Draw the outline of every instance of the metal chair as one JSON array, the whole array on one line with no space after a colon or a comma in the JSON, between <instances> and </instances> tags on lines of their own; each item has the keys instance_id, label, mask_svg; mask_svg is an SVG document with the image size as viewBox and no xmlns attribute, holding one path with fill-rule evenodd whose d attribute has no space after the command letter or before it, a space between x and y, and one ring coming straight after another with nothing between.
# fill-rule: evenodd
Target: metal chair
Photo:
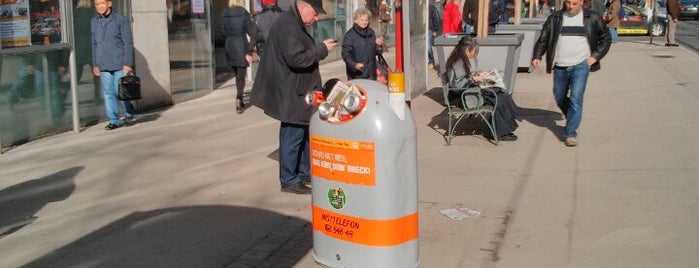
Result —
<instances>
[{"instance_id":1,"label":"metal chair","mask_svg":"<svg viewBox=\"0 0 699 268\"><path fill-rule=\"evenodd\" d=\"M450 145L451 139L453 138L455 129L462 120L467 117L480 117L487 125L492 135L494 144L498 145L498 136L495 129L495 124L494 115L496 111L497 103L497 94L489 88L483 89L479 87L459 88L450 88L447 82L443 87L444 103L446 105L449 119L449 123L448 128L445 133L447 145ZM489 91L495 97L495 102L493 106L486 104L483 94L484 91ZM460 95L459 102L456 106L449 101L449 92L455 92Z\"/></svg>"}]
</instances>

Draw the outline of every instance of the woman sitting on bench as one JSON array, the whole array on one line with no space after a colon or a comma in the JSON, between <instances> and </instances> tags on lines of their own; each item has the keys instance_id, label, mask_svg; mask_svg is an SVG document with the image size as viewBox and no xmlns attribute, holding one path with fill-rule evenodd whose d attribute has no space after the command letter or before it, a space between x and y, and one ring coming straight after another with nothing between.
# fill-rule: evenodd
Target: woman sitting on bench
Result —
<instances>
[{"instance_id":1,"label":"woman sitting on bench","mask_svg":"<svg viewBox=\"0 0 699 268\"><path fill-rule=\"evenodd\" d=\"M445 71L442 75L445 82L449 83L449 87L454 88L466 88L478 86L485 78L485 73L480 72L472 74L470 68L471 68L469 59L475 58L478 53L479 45L473 37L469 36L464 36L460 40L448 58L445 65ZM516 119L516 111L517 107L510 95L501 88L491 88L497 95L497 106L494 115L496 132L500 141L513 141L517 140L517 136L513 133L518 126ZM487 105L494 105L495 101L495 97L488 91L482 91L483 96ZM461 94L454 94L454 96L448 96L451 104L453 98L460 102L459 98Z\"/></svg>"}]
</instances>

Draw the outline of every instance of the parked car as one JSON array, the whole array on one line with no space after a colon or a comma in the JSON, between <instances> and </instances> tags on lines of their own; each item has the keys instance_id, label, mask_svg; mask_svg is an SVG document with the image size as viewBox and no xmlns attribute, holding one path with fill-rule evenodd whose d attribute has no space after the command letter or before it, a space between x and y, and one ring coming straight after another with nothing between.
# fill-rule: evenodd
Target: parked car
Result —
<instances>
[{"instance_id":1,"label":"parked car","mask_svg":"<svg viewBox=\"0 0 699 268\"><path fill-rule=\"evenodd\" d=\"M680 19L690 18L695 20L699 19L699 0L680 0Z\"/></svg>"},{"instance_id":2,"label":"parked car","mask_svg":"<svg viewBox=\"0 0 699 268\"><path fill-rule=\"evenodd\" d=\"M620 26L617 30L619 35L646 35L659 36L664 35L666 19L657 15L655 21L645 13L644 10L632 5L623 4L622 7L624 10L624 17L620 19Z\"/></svg>"},{"instance_id":3,"label":"parked car","mask_svg":"<svg viewBox=\"0 0 699 268\"><path fill-rule=\"evenodd\" d=\"M666 20L667 18L667 10L665 0L656 0L656 14L657 18L662 18Z\"/></svg>"}]
</instances>

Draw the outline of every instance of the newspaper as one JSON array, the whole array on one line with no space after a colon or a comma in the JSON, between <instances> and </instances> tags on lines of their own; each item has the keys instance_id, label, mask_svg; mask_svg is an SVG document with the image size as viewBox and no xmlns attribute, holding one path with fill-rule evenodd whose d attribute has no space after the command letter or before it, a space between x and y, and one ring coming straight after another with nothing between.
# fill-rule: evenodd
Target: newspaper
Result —
<instances>
[{"instance_id":1,"label":"newspaper","mask_svg":"<svg viewBox=\"0 0 699 268\"><path fill-rule=\"evenodd\" d=\"M480 87L483 88L497 87L501 88L506 91L507 90L504 83L501 74L495 69L490 70L492 71L486 72L484 73L485 77L485 79L480 83Z\"/></svg>"},{"instance_id":2,"label":"newspaper","mask_svg":"<svg viewBox=\"0 0 699 268\"><path fill-rule=\"evenodd\" d=\"M467 208L460 207L458 208L453 208L441 210L440 209L440 213L454 220L461 220L465 218L474 217L479 216L481 213L477 211Z\"/></svg>"}]
</instances>

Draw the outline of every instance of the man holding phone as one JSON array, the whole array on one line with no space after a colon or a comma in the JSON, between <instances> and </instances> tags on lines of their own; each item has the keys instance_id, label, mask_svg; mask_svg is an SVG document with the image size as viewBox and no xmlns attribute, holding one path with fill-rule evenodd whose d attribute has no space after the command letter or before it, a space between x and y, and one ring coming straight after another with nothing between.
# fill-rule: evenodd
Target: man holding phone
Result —
<instances>
[{"instance_id":1,"label":"man holding phone","mask_svg":"<svg viewBox=\"0 0 699 268\"><path fill-rule=\"evenodd\" d=\"M322 90L322 85L319 69L319 62L327 56L336 46L336 41L328 38L318 45L305 29L318 21L318 13L325 13L321 0L299 0L287 11L282 13L275 20L265 47L265 57L261 58L257 75L252 89L251 104L260 107L268 116L281 121L279 140L279 168L281 191L299 194L311 194L310 181L309 126L310 118L314 111L313 107L305 103L305 97L308 92Z\"/></svg>"}]
</instances>

